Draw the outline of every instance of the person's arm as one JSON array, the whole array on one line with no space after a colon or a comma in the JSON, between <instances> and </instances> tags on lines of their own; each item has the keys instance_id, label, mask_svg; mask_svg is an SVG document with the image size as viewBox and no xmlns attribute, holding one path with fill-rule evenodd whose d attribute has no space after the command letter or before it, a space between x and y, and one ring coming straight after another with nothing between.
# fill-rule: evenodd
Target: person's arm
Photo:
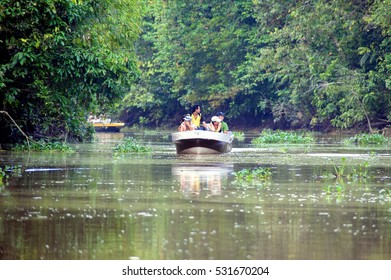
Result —
<instances>
[{"instance_id":1,"label":"person's arm","mask_svg":"<svg viewBox=\"0 0 391 280\"><path fill-rule=\"evenodd\" d=\"M222 126L221 121L218 125L217 130L216 128L216 132L221 132Z\"/></svg>"},{"instance_id":2,"label":"person's arm","mask_svg":"<svg viewBox=\"0 0 391 280\"><path fill-rule=\"evenodd\" d=\"M204 119L203 115L201 115L200 124L200 128L201 126L204 127L206 130L208 127L208 125L205 121L205 117Z\"/></svg>"},{"instance_id":3,"label":"person's arm","mask_svg":"<svg viewBox=\"0 0 391 280\"><path fill-rule=\"evenodd\" d=\"M226 122L222 122L222 132L224 133L228 133L229 129L228 124Z\"/></svg>"}]
</instances>

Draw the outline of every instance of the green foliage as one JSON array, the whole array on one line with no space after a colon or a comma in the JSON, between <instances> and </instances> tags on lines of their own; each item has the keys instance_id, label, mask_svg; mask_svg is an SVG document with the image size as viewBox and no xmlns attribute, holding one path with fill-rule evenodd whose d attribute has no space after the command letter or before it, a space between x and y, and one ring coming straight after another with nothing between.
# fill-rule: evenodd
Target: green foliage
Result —
<instances>
[{"instance_id":1,"label":"green foliage","mask_svg":"<svg viewBox=\"0 0 391 280\"><path fill-rule=\"evenodd\" d=\"M365 179L369 177L368 170L369 164L368 162L364 162L361 164L356 165L358 166L352 166L349 170L347 167L347 159L343 157L341 159L341 164L339 165L334 165L334 171L328 174L325 174L325 177L330 177L340 179L344 178L357 180L361 180Z\"/></svg>"},{"instance_id":2,"label":"green foliage","mask_svg":"<svg viewBox=\"0 0 391 280\"><path fill-rule=\"evenodd\" d=\"M278 130L274 131L267 129L266 129L262 131L261 135L256 138L255 137L252 141L253 144L277 144L281 143L288 144L303 144L312 143L316 140L315 139L309 132L302 132L282 131Z\"/></svg>"},{"instance_id":3,"label":"green foliage","mask_svg":"<svg viewBox=\"0 0 391 280\"><path fill-rule=\"evenodd\" d=\"M384 144L388 143L389 139L383 135L379 134L373 134L361 133L363 134L358 134L354 136L344 140L344 143L347 144L367 145L375 144L378 145Z\"/></svg>"},{"instance_id":4,"label":"green foliage","mask_svg":"<svg viewBox=\"0 0 391 280\"><path fill-rule=\"evenodd\" d=\"M5 168L0 167L0 186L4 183L8 184L7 183L8 179L12 177L16 177L21 176L22 165L10 166L7 165L3 167Z\"/></svg>"},{"instance_id":5,"label":"green foliage","mask_svg":"<svg viewBox=\"0 0 391 280\"><path fill-rule=\"evenodd\" d=\"M245 136L244 132L236 131L233 132L235 139L237 139L239 141L244 141L245 137Z\"/></svg>"},{"instance_id":6,"label":"green foliage","mask_svg":"<svg viewBox=\"0 0 391 280\"><path fill-rule=\"evenodd\" d=\"M53 152L60 152L64 153L69 152L75 152L75 151L68 143L64 142L52 141L54 142L47 142L43 140L41 140L37 142L31 142L27 143L26 141L20 144L15 144L12 149L12 150L17 151L35 151L44 152L48 151Z\"/></svg>"},{"instance_id":7,"label":"green foliage","mask_svg":"<svg viewBox=\"0 0 391 280\"><path fill-rule=\"evenodd\" d=\"M149 154L152 152L152 148L141 144L139 141L131 137L130 138L126 138L120 143L115 146L113 150L114 150L114 155L118 156L126 154Z\"/></svg>"},{"instance_id":8,"label":"green foliage","mask_svg":"<svg viewBox=\"0 0 391 280\"><path fill-rule=\"evenodd\" d=\"M360 164L356 167L354 166L350 175L348 176L354 180L361 180L365 179L369 177L368 171L369 163L367 162L362 163L364 164Z\"/></svg>"},{"instance_id":9,"label":"green foliage","mask_svg":"<svg viewBox=\"0 0 391 280\"><path fill-rule=\"evenodd\" d=\"M336 183L327 185L323 188L324 192L329 195L334 194L341 195L342 191L344 188L344 184L338 181Z\"/></svg>"},{"instance_id":10,"label":"green foliage","mask_svg":"<svg viewBox=\"0 0 391 280\"><path fill-rule=\"evenodd\" d=\"M345 176L346 163L346 158L341 158L341 160L342 164L338 166L335 165L334 168L334 176L338 178L343 178L341 177Z\"/></svg>"},{"instance_id":11,"label":"green foliage","mask_svg":"<svg viewBox=\"0 0 391 280\"><path fill-rule=\"evenodd\" d=\"M259 126L264 125L276 129L310 128L322 129L322 124L344 129L366 126L369 132L383 128L391 119L391 41L390 0L359 1L353 0L319 0L303 1L243 0L211 1L183 0L168 1L160 0L39 0L21 1L1 0L0 5L0 109L9 112L28 135L37 138L50 136L63 140L89 140L93 132L84 122L88 111L119 111L132 122L142 122L142 126L153 125L172 125L196 103L202 104L204 116L209 117L218 110L226 112L229 120L238 123L246 120L246 125ZM0 129L0 140L13 142L22 139L21 133L7 122Z\"/></svg>"},{"instance_id":12,"label":"green foliage","mask_svg":"<svg viewBox=\"0 0 391 280\"><path fill-rule=\"evenodd\" d=\"M271 179L272 172L271 174L270 168L266 168L258 167L259 168L249 169L243 169L237 172L235 172L231 173L235 176L235 183L241 185L246 184L250 184L252 185L268 181Z\"/></svg>"},{"instance_id":13,"label":"green foliage","mask_svg":"<svg viewBox=\"0 0 391 280\"><path fill-rule=\"evenodd\" d=\"M2 54L0 61L0 103L3 109L11 115L28 135L36 139L51 137L60 140L82 141L91 139L92 131L84 121L89 111L108 110L124 96L138 72L132 45L140 30L140 19L142 12L142 7L137 0L101 0L97 1L87 0L82 1L66 0L39 0L21 1L1 0L0 5L0 50ZM22 138L19 132L9 123L0 128L0 141L16 142Z\"/></svg>"},{"instance_id":14,"label":"green foliage","mask_svg":"<svg viewBox=\"0 0 391 280\"><path fill-rule=\"evenodd\" d=\"M343 182L337 181L333 184L330 184L324 187L323 190L324 190L326 194L330 195L334 194L341 195L343 188L344 190L344 186Z\"/></svg>"},{"instance_id":15,"label":"green foliage","mask_svg":"<svg viewBox=\"0 0 391 280\"><path fill-rule=\"evenodd\" d=\"M340 194L344 188L345 184L344 180L352 180L356 181L365 182L366 179L370 177L369 170L368 171L369 165L368 161L361 164L356 165L358 166L352 166L349 170L347 167L347 162L346 158L342 157L340 165L334 165L334 171L322 177L335 179L333 183L326 186L324 190L327 194L331 194L335 193Z\"/></svg>"},{"instance_id":16,"label":"green foliage","mask_svg":"<svg viewBox=\"0 0 391 280\"><path fill-rule=\"evenodd\" d=\"M123 106L129 111L149 112L149 123L163 123L181 115L195 102L203 104L205 114L212 114L218 107L230 114L230 120L239 121L245 119L248 124L255 125L272 124L277 128L316 127L323 123L344 129L366 124L368 131L373 131L375 125L384 126L391 117L390 42L391 25L389 19L390 0L384 1L295 1L283 0L187 1L181 0L171 1L156 0L148 2L144 30L137 46L142 71L140 83L132 88L128 98L129 102Z\"/></svg>"},{"instance_id":17,"label":"green foliage","mask_svg":"<svg viewBox=\"0 0 391 280\"><path fill-rule=\"evenodd\" d=\"M386 197L388 197L390 200L391 196L391 189L381 189L379 192L380 195Z\"/></svg>"},{"instance_id":18,"label":"green foliage","mask_svg":"<svg viewBox=\"0 0 391 280\"><path fill-rule=\"evenodd\" d=\"M137 44L137 51L141 60L140 64L142 71L140 82L137 86L133 87L127 100L131 101L123 106L130 113L140 111L147 112L150 123L163 123L175 120L188 111L193 103L201 103L205 115L210 115L218 109L226 109L239 90L233 79L234 72L244 60L248 51L247 47L251 33L255 32L255 22L251 14L252 6L251 1L198 1L194 0L188 1L181 0L171 1L154 0L148 1L144 32Z\"/></svg>"}]
</instances>

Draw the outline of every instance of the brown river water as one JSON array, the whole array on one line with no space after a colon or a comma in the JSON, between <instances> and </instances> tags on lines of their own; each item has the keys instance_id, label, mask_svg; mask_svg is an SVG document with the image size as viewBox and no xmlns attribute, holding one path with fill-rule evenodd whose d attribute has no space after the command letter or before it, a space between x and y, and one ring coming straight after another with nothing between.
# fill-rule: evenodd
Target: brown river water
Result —
<instances>
[{"instance_id":1,"label":"brown river water","mask_svg":"<svg viewBox=\"0 0 391 280\"><path fill-rule=\"evenodd\" d=\"M95 143L75 145L77 152L67 154L43 152L28 153L0 151L0 168L19 166L18 170L0 185L0 259L91 260L125 260L129 259L152 260L258 260L318 260L391 259L391 145L359 147L343 145L340 138L319 137L315 145L278 145L254 146L250 142L253 135L247 135L240 141L235 138L233 150L229 154L215 155L177 155L168 132L137 131L128 133L99 134ZM113 147L125 137L132 137L153 148L152 155L130 155L119 157L113 156ZM238 183L232 173L259 167L272 170L271 179L264 182ZM340 180L326 175L342 165L343 158L346 164L345 174L359 174L360 166L367 164L365 177L344 176Z\"/></svg>"}]
</instances>

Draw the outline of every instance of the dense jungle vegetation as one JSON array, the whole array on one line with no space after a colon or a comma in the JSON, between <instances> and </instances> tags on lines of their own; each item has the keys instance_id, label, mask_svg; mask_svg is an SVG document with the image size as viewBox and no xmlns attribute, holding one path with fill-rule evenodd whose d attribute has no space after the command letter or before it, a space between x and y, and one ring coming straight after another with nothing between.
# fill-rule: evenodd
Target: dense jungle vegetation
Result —
<instances>
[{"instance_id":1,"label":"dense jungle vegetation","mask_svg":"<svg viewBox=\"0 0 391 280\"><path fill-rule=\"evenodd\" d=\"M89 139L92 131L85 121L88 112L105 112L127 123L148 126L175 126L182 114L188 113L193 103L201 104L205 116L210 117L217 111L224 111L231 126L264 127L286 129L304 128L324 131L331 128L372 131L387 126L391 121L391 0L337 0L333 1L321 0L294 1L288 0L46 0L0 0L0 113L0 142L23 140L23 136L4 111L30 136L37 138L51 137L56 139L81 141Z\"/></svg>"}]
</instances>

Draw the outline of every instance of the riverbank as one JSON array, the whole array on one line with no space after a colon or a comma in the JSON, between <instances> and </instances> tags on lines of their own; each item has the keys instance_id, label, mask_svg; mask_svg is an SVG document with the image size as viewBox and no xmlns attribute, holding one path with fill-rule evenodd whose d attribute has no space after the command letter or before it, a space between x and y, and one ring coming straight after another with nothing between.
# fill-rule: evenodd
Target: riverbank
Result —
<instances>
[{"instance_id":1,"label":"riverbank","mask_svg":"<svg viewBox=\"0 0 391 280\"><path fill-rule=\"evenodd\" d=\"M294 127L286 128L278 126L270 125L270 124L258 126L245 125L241 124L229 124L230 130L234 131L238 131L250 133L254 134L259 133L266 129L276 130L291 131L307 131L311 132L324 134L329 135L352 135L364 133L370 134L370 133L367 127L362 126L349 129L339 129L331 126L331 125L319 127L310 128L302 127ZM378 133L383 135L387 137L391 137L391 126L389 126L379 129L374 129L372 133Z\"/></svg>"}]
</instances>

